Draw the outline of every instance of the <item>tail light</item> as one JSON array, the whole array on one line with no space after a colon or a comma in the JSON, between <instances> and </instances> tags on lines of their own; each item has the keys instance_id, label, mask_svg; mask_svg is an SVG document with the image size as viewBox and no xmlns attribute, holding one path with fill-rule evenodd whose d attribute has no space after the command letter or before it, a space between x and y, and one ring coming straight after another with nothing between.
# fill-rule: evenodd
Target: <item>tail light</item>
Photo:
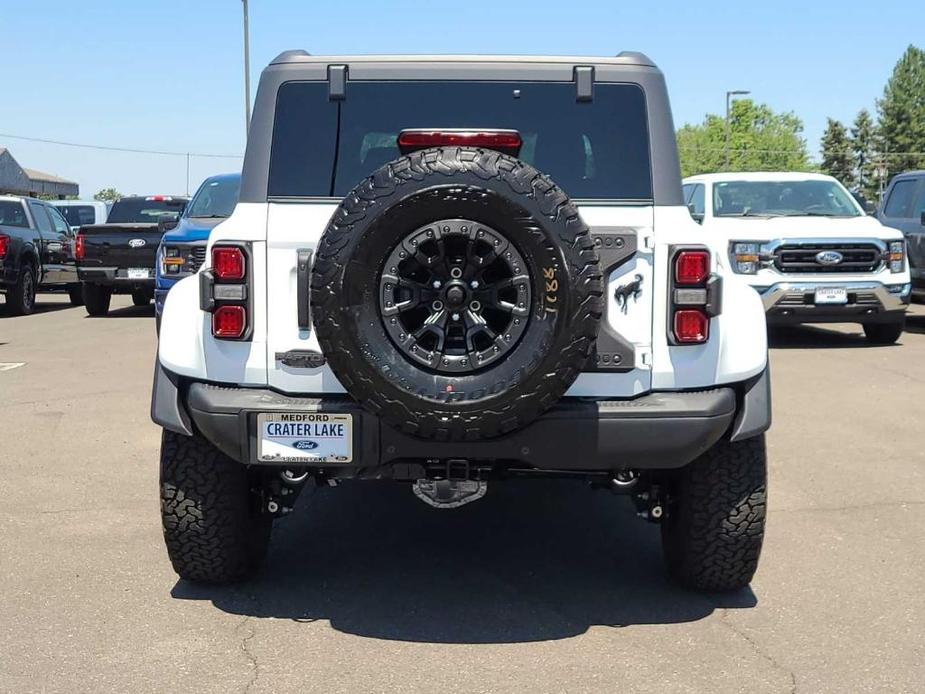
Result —
<instances>
[{"instance_id":1,"label":"tail light","mask_svg":"<svg viewBox=\"0 0 925 694\"><path fill-rule=\"evenodd\" d=\"M711 258L709 250L699 247L674 247L672 251L672 275L671 298L669 310L669 338L674 345L689 345L706 343L709 338L710 318L719 314L721 307L721 277L710 272Z\"/></svg>"},{"instance_id":2,"label":"tail light","mask_svg":"<svg viewBox=\"0 0 925 694\"><path fill-rule=\"evenodd\" d=\"M249 340L251 332L251 279L249 275L250 255L245 245L214 245L211 252L211 267L199 272L200 290L200 309L212 313L212 334L215 338L230 340Z\"/></svg>"},{"instance_id":3,"label":"tail light","mask_svg":"<svg viewBox=\"0 0 925 694\"><path fill-rule=\"evenodd\" d=\"M481 147L495 150L515 157L519 154L522 144L521 134L515 130L487 130L443 129L439 130L423 129L407 129L400 132L397 143L400 151L404 154L422 149L447 146L458 146Z\"/></svg>"},{"instance_id":4,"label":"tail light","mask_svg":"<svg viewBox=\"0 0 925 694\"><path fill-rule=\"evenodd\" d=\"M675 280L677 284L686 286L701 285L706 279L709 274L710 260L710 252L703 250L682 250L675 256Z\"/></svg>"},{"instance_id":5,"label":"tail light","mask_svg":"<svg viewBox=\"0 0 925 694\"><path fill-rule=\"evenodd\" d=\"M0 260L6 257L8 250L9 237L0 233Z\"/></svg>"},{"instance_id":6,"label":"tail light","mask_svg":"<svg viewBox=\"0 0 925 694\"><path fill-rule=\"evenodd\" d=\"M78 260L83 260L85 256L85 236L83 232L79 232L76 237L75 242L75 258Z\"/></svg>"},{"instance_id":7,"label":"tail light","mask_svg":"<svg viewBox=\"0 0 925 694\"><path fill-rule=\"evenodd\" d=\"M243 280L245 276L246 270L246 262L242 248L231 246L215 246L212 250L212 270L216 278L223 281Z\"/></svg>"},{"instance_id":8,"label":"tail light","mask_svg":"<svg viewBox=\"0 0 925 694\"><path fill-rule=\"evenodd\" d=\"M212 317L212 332L215 337L226 339L238 339L244 334L247 324L247 315L244 307L239 305L223 305L217 307Z\"/></svg>"},{"instance_id":9,"label":"tail light","mask_svg":"<svg viewBox=\"0 0 925 694\"><path fill-rule=\"evenodd\" d=\"M674 312L674 329L675 339L682 344L702 343L707 341L709 336L709 318L702 309L681 309Z\"/></svg>"}]
</instances>

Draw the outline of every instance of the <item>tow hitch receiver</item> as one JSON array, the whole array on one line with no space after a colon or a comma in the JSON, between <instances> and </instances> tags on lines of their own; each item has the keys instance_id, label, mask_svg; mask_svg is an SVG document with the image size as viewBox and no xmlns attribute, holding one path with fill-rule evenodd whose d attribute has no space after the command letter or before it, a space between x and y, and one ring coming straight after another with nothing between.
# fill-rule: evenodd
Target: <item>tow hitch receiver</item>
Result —
<instances>
[{"instance_id":1,"label":"tow hitch receiver","mask_svg":"<svg viewBox=\"0 0 925 694\"><path fill-rule=\"evenodd\" d=\"M482 498L487 490L487 481L443 479L439 480L419 479L414 482L412 489L415 496L434 508L443 509L450 509L459 507Z\"/></svg>"}]
</instances>

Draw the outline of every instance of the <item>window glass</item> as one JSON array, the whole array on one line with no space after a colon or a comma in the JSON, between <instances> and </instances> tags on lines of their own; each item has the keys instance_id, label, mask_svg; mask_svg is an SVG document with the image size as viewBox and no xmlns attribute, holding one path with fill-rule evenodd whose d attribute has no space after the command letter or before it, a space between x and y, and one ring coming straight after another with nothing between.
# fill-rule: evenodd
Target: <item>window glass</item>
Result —
<instances>
[{"instance_id":1,"label":"window glass","mask_svg":"<svg viewBox=\"0 0 925 694\"><path fill-rule=\"evenodd\" d=\"M855 217L863 214L850 194L834 181L820 179L769 181L724 181L715 183L713 187L713 214L718 217L734 217L745 216L768 217L809 216L844 217Z\"/></svg>"},{"instance_id":2,"label":"window glass","mask_svg":"<svg viewBox=\"0 0 925 694\"><path fill-rule=\"evenodd\" d=\"M912 216L915 219L921 219L922 214L925 213L925 185L921 185L919 190L918 197L913 205Z\"/></svg>"},{"instance_id":3,"label":"window glass","mask_svg":"<svg viewBox=\"0 0 925 694\"><path fill-rule=\"evenodd\" d=\"M28 228L29 224L24 208L20 202L13 200L0 200L0 225Z\"/></svg>"},{"instance_id":4,"label":"window glass","mask_svg":"<svg viewBox=\"0 0 925 694\"><path fill-rule=\"evenodd\" d=\"M702 215L705 214L705 186L702 184L695 184L691 193L691 197L688 203L689 207L694 214Z\"/></svg>"},{"instance_id":5,"label":"window glass","mask_svg":"<svg viewBox=\"0 0 925 694\"><path fill-rule=\"evenodd\" d=\"M268 194L272 196L342 196L376 169L400 156L395 139L401 130L415 128L518 129L524 142L519 157L548 175L575 199L651 200L652 195L645 95L637 84L596 84L593 102L577 102L573 83L452 82L351 82L344 102L330 102L326 83L291 82L279 89L270 165Z\"/></svg>"},{"instance_id":6,"label":"window glass","mask_svg":"<svg viewBox=\"0 0 925 694\"><path fill-rule=\"evenodd\" d=\"M40 203L30 201L29 204L31 212L40 233L45 233L50 234L54 232L52 225L44 206Z\"/></svg>"},{"instance_id":7,"label":"window glass","mask_svg":"<svg viewBox=\"0 0 925 694\"><path fill-rule=\"evenodd\" d=\"M55 206L63 215L70 226L76 226L91 225L95 223L95 211L93 206L89 205L69 205L65 206Z\"/></svg>"},{"instance_id":8,"label":"window glass","mask_svg":"<svg viewBox=\"0 0 925 694\"><path fill-rule=\"evenodd\" d=\"M114 204L108 219L108 223L128 224L135 223L146 223L157 224L161 217L168 215L177 215L184 209L186 198L154 197L152 198L122 198Z\"/></svg>"},{"instance_id":9,"label":"window glass","mask_svg":"<svg viewBox=\"0 0 925 694\"><path fill-rule=\"evenodd\" d=\"M193 198L185 214L186 217L211 218L227 218L231 215L236 205L239 196L240 182L240 176L208 178L201 186Z\"/></svg>"},{"instance_id":10,"label":"window glass","mask_svg":"<svg viewBox=\"0 0 925 694\"><path fill-rule=\"evenodd\" d=\"M58 210L54 207L46 207L46 210L51 220L53 226L56 232L68 235L70 234L70 229L67 223Z\"/></svg>"},{"instance_id":11,"label":"window glass","mask_svg":"<svg viewBox=\"0 0 925 694\"><path fill-rule=\"evenodd\" d=\"M884 212L885 216L896 218L907 218L912 216L911 211L913 196L919 183L914 179L906 179L896 182L891 191Z\"/></svg>"}]
</instances>

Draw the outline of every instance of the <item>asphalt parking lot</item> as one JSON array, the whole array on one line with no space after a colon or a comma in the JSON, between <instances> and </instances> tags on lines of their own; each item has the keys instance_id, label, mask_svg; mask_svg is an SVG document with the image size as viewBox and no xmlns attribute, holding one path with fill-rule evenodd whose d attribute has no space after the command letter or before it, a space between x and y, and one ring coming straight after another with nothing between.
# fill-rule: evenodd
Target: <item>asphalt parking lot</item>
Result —
<instances>
[{"instance_id":1,"label":"asphalt parking lot","mask_svg":"<svg viewBox=\"0 0 925 694\"><path fill-rule=\"evenodd\" d=\"M771 464L769 528L762 563L751 590L723 598L686 593L667 581L662 568L657 528L637 520L628 501L572 483L527 482L490 488L486 499L455 512L435 511L418 502L406 487L356 483L303 495L297 513L277 524L267 569L248 583L232 588L198 588L176 580L163 549L158 516L157 461L159 430L147 418L155 339L152 313L118 296L111 317L93 319L54 296L44 296L35 316L0 319L0 691L277 691L372 692L633 691L888 692L921 691L925 680L925 457L922 441L925 412L925 307L915 306L900 346L867 348L857 326L794 329L771 338L775 423L768 437Z\"/></svg>"}]
</instances>

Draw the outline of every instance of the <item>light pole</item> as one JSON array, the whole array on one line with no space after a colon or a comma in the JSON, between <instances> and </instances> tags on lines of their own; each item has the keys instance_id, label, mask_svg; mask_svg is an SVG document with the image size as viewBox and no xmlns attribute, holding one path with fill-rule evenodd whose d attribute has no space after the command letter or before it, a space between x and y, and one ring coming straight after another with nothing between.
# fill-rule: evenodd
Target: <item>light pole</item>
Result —
<instances>
[{"instance_id":1,"label":"light pole","mask_svg":"<svg viewBox=\"0 0 925 694\"><path fill-rule=\"evenodd\" d=\"M248 5L248 0L242 0L243 6L243 22L244 44L244 74L245 96L246 137L249 132L250 122L250 86L249 63L249 28Z\"/></svg>"},{"instance_id":2,"label":"light pole","mask_svg":"<svg viewBox=\"0 0 925 694\"><path fill-rule=\"evenodd\" d=\"M731 97L736 96L742 96L750 94L750 91L744 90L733 90L726 92L726 106L725 129L725 170L728 171L730 166L730 119Z\"/></svg>"}]
</instances>

